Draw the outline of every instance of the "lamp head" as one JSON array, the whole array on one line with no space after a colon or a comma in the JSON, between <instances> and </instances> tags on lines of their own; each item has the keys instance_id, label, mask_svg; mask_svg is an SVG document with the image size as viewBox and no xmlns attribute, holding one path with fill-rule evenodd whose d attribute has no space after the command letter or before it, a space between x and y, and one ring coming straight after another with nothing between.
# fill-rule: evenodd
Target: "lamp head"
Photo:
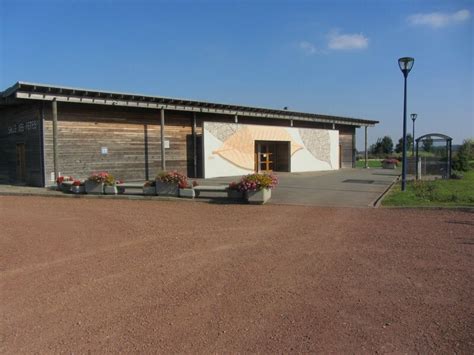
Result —
<instances>
[{"instance_id":1,"label":"lamp head","mask_svg":"<svg viewBox=\"0 0 474 355\"><path fill-rule=\"evenodd\" d=\"M399 59L398 62L400 69L404 75L406 77L407 77L413 66L414 62L414 58L410 57L403 57Z\"/></svg>"},{"instance_id":2,"label":"lamp head","mask_svg":"<svg viewBox=\"0 0 474 355\"><path fill-rule=\"evenodd\" d=\"M417 114L416 113L412 113L411 116L412 121L415 121L417 117Z\"/></svg>"}]
</instances>

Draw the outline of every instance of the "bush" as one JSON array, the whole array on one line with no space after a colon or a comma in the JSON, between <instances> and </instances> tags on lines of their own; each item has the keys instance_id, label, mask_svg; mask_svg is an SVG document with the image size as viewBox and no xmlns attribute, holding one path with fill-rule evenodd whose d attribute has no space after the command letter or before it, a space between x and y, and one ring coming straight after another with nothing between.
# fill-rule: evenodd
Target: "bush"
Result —
<instances>
[{"instance_id":1,"label":"bush","mask_svg":"<svg viewBox=\"0 0 474 355\"><path fill-rule=\"evenodd\" d=\"M465 172L470 170L470 161L473 157L474 153L474 142L472 139L468 139L463 142L457 153L453 158L452 165L452 169Z\"/></svg>"}]
</instances>

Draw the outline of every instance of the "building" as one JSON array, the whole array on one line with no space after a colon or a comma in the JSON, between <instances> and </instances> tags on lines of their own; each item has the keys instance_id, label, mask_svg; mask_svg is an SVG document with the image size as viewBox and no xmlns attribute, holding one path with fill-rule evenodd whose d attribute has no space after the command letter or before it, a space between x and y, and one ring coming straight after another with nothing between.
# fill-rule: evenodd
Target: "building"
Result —
<instances>
[{"instance_id":1,"label":"building","mask_svg":"<svg viewBox=\"0 0 474 355\"><path fill-rule=\"evenodd\" d=\"M91 172L106 171L125 181L153 179L159 170L177 170L193 177L207 177L240 175L256 171L286 171L293 172L327 170L351 167L355 165L355 129L374 126L377 121L253 107L133 94L110 92L19 82L0 93L0 182L23 183L34 186L54 185L55 177L63 174L85 179Z\"/></svg>"}]
</instances>

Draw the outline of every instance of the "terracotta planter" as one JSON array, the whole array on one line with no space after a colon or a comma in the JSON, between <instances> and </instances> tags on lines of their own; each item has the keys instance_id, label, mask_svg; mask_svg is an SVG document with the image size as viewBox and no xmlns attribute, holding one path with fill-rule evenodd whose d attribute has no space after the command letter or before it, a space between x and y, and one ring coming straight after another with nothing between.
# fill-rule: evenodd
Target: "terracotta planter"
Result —
<instances>
[{"instance_id":1,"label":"terracotta planter","mask_svg":"<svg viewBox=\"0 0 474 355\"><path fill-rule=\"evenodd\" d=\"M72 186L70 191L75 194L84 194L85 192L85 187L84 185L78 186L72 185L74 186Z\"/></svg>"},{"instance_id":2,"label":"terracotta planter","mask_svg":"<svg viewBox=\"0 0 474 355\"><path fill-rule=\"evenodd\" d=\"M85 183L85 190L87 194L99 195L104 193L104 183L99 183L92 181L87 180Z\"/></svg>"},{"instance_id":3,"label":"terracotta planter","mask_svg":"<svg viewBox=\"0 0 474 355\"><path fill-rule=\"evenodd\" d=\"M194 189L190 188L180 188L179 191L179 197L185 198L189 198L193 199L195 197L195 193Z\"/></svg>"},{"instance_id":4,"label":"terracotta planter","mask_svg":"<svg viewBox=\"0 0 474 355\"><path fill-rule=\"evenodd\" d=\"M227 192L227 197L230 199L242 199L244 196L243 192L236 190L228 189Z\"/></svg>"},{"instance_id":5,"label":"terracotta planter","mask_svg":"<svg viewBox=\"0 0 474 355\"><path fill-rule=\"evenodd\" d=\"M107 195L116 195L118 193L118 189L117 189L116 185L105 185L104 188L104 193Z\"/></svg>"},{"instance_id":6,"label":"terracotta planter","mask_svg":"<svg viewBox=\"0 0 474 355\"><path fill-rule=\"evenodd\" d=\"M143 189L143 195L150 196L156 196L156 187L154 186L144 186Z\"/></svg>"},{"instance_id":7,"label":"terracotta planter","mask_svg":"<svg viewBox=\"0 0 474 355\"><path fill-rule=\"evenodd\" d=\"M245 194L245 198L249 204L264 204L270 200L271 196L271 189L265 188L267 189L262 189L254 191L246 191Z\"/></svg>"},{"instance_id":8,"label":"terracotta planter","mask_svg":"<svg viewBox=\"0 0 474 355\"><path fill-rule=\"evenodd\" d=\"M156 192L158 196L171 196L178 197L179 195L179 188L177 183L164 183L158 180L156 180Z\"/></svg>"}]
</instances>

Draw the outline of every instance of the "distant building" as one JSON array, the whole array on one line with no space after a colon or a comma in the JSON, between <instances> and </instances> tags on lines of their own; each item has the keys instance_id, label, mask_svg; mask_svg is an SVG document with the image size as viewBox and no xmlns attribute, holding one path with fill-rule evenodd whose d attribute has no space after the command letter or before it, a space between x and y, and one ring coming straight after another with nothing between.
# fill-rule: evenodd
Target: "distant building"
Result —
<instances>
[{"instance_id":1,"label":"distant building","mask_svg":"<svg viewBox=\"0 0 474 355\"><path fill-rule=\"evenodd\" d=\"M253 107L133 94L110 92L19 82L0 93L0 181L4 182L43 186L54 184L55 172L59 175L71 175L78 178L86 178L91 172L106 171L126 181L153 179L159 170L177 170L192 177L208 177L241 175L256 171L281 171L296 172L340 169L355 166L355 128L373 126L377 121Z\"/></svg>"}]
</instances>

